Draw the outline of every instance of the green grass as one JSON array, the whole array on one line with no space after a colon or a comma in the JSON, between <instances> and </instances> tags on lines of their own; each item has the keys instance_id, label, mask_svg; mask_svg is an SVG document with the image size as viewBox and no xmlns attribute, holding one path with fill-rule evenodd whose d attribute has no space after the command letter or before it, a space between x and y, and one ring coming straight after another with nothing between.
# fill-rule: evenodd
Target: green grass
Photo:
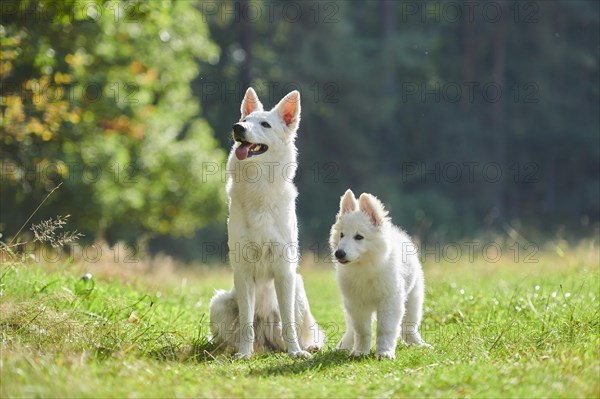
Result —
<instances>
[{"instance_id":1,"label":"green grass","mask_svg":"<svg viewBox=\"0 0 600 399\"><path fill-rule=\"evenodd\" d=\"M263 354L246 361L235 361L220 354L206 341L208 302L214 289L231 287L229 270L185 269L170 274L106 273L110 269L134 267L130 265L83 265L3 264L0 283L1 397L394 397L405 396L430 397L599 397L600 391L599 275L597 246L589 242L572 249L548 250L537 255L538 263L515 262L508 257L498 262L426 263L427 294L422 335L435 349L398 347L396 361L380 361L374 358L356 359L330 350L343 333L343 316L333 270L322 265L301 269L315 318L329 331L328 348L307 360L293 360L282 354ZM79 278L86 272L94 274L94 282L87 285Z\"/></svg>"}]
</instances>

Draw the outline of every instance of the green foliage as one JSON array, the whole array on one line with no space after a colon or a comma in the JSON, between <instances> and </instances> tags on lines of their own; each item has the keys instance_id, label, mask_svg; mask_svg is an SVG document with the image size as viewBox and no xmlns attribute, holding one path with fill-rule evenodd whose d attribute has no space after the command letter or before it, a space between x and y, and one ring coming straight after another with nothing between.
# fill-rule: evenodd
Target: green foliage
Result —
<instances>
[{"instance_id":1,"label":"green foliage","mask_svg":"<svg viewBox=\"0 0 600 399\"><path fill-rule=\"evenodd\" d=\"M373 357L357 360L331 350L344 331L341 301L333 270L316 266L302 271L313 314L329 335L326 349L309 360L293 360L282 354L262 354L248 361L233 361L208 342L207 306L215 288L229 287L231 276L223 271L166 273L157 267L147 276L132 274L123 282L114 277L116 264L110 268L48 265L2 264L0 280L3 298L0 304L0 350L2 365L0 391L1 397L47 396L230 397L328 397L397 397L412 396L445 397L596 397L600 389L598 379L600 334L598 327L599 276L597 266L598 249L591 241L573 249L559 244L536 254L536 263L507 256L493 263L463 258L457 263L424 262L427 285L422 335L435 349L397 347L396 361L379 361Z\"/></svg>"},{"instance_id":2,"label":"green foliage","mask_svg":"<svg viewBox=\"0 0 600 399\"><path fill-rule=\"evenodd\" d=\"M224 215L224 203L221 184L203 179L203 165L207 162L222 162L224 154L212 137L210 126L199 116L199 104L192 96L189 83L199 72L198 61L218 57L219 49L209 38L207 28L194 2L66 2L36 1L7 4L3 11L0 33L2 38L2 120L1 153L2 181L0 192L2 204L2 231L12 234L46 193L63 181L63 186L41 211L40 217L63 213L72 215L78 229L91 239L99 237L133 242L156 234L187 235Z\"/></svg>"}]
</instances>

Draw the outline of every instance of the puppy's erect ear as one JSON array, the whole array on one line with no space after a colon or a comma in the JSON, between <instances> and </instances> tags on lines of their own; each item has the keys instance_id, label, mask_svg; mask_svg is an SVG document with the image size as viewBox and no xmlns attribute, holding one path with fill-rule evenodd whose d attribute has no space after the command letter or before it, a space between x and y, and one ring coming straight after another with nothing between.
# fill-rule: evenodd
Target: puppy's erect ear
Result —
<instances>
[{"instance_id":1,"label":"puppy's erect ear","mask_svg":"<svg viewBox=\"0 0 600 399\"><path fill-rule=\"evenodd\" d=\"M274 108L285 124L293 131L297 129L300 121L300 114L301 110L300 99L300 94L296 89L286 95Z\"/></svg>"},{"instance_id":2,"label":"puppy's erect ear","mask_svg":"<svg viewBox=\"0 0 600 399\"><path fill-rule=\"evenodd\" d=\"M240 120L243 120L245 117L253 112L259 111L263 111L263 105L259 100L257 95L255 91L251 87L247 89L241 105L241 116Z\"/></svg>"},{"instance_id":3,"label":"puppy's erect ear","mask_svg":"<svg viewBox=\"0 0 600 399\"><path fill-rule=\"evenodd\" d=\"M360 210L369 216L370 219L374 226L379 226L383 224L387 219L387 212L384 207L382 203L374 196L368 193L364 193L360 195L358 202L359 202Z\"/></svg>"},{"instance_id":4,"label":"puppy's erect ear","mask_svg":"<svg viewBox=\"0 0 600 399\"><path fill-rule=\"evenodd\" d=\"M340 203L340 209L338 215L338 217L344 214L352 212L358 210L358 203L353 193L349 188L341 198Z\"/></svg>"}]
</instances>

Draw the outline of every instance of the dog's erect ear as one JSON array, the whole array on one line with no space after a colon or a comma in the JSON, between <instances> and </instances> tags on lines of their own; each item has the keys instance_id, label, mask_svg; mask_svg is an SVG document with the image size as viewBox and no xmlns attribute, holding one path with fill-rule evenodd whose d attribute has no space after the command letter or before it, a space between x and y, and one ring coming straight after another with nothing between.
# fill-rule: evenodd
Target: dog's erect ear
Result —
<instances>
[{"instance_id":1,"label":"dog's erect ear","mask_svg":"<svg viewBox=\"0 0 600 399\"><path fill-rule=\"evenodd\" d=\"M263 111L263 105L259 100L257 95L255 91L251 87L247 89L241 105L241 116L240 120L242 120L248 115L256 111Z\"/></svg>"},{"instance_id":2,"label":"dog's erect ear","mask_svg":"<svg viewBox=\"0 0 600 399\"><path fill-rule=\"evenodd\" d=\"M368 193L364 193L360 195L358 202L359 202L360 210L369 216L370 219L374 226L378 226L382 225L387 218L387 212L384 207L382 203L374 196Z\"/></svg>"},{"instance_id":3,"label":"dog's erect ear","mask_svg":"<svg viewBox=\"0 0 600 399\"><path fill-rule=\"evenodd\" d=\"M349 188L341 198L340 203L340 208L338 216L358 210L358 203L353 192Z\"/></svg>"},{"instance_id":4,"label":"dog's erect ear","mask_svg":"<svg viewBox=\"0 0 600 399\"><path fill-rule=\"evenodd\" d=\"M301 109L300 100L300 94L296 89L286 95L274 108L285 124L293 131L297 129L300 121L300 113Z\"/></svg>"}]
</instances>

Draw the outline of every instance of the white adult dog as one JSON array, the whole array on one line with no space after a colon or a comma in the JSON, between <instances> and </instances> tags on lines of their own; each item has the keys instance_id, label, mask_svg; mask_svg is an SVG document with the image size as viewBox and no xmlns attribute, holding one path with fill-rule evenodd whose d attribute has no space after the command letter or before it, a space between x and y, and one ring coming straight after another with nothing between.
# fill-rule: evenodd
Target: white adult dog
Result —
<instances>
[{"instance_id":1,"label":"white adult dog","mask_svg":"<svg viewBox=\"0 0 600 399\"><path fill-rule=\"evenodd\" d=\"M346 324L346 331L337 348L341 350L351 350L353 355L360 356L369 354L371 349L371 330L374 313L377 318L376 354L380 357L394 359L396 346L400 333L407 344L426 345L419 333L424 295L424 276L414 245L407 234L392 224L387 212L380 201L374 195L363 193L358 200L350 189L341 198L339 213L330 233L330 245L336 266L337 278L344 301Z\"/></svg>"},{"instance_id":2,"label":"white adult dog","mask_svg":"<svg viewBox=\"0 0 600 399\"><path fill-rule=\"evenodd\" d=\"M234 285L231 291L218 290L210 303L211 336L229 350L236 351L237 358L250 358L254 351L287 351L292 357L310 357L309 351L319 350L324 344L324 335L311 313L301 277L296 272L298 260L298 233L295 206L297 191L292 181L297 167L297 151L294 143L300 120L300 93L292 90L271 110L266 113L254 90L249 87L242 102L240 121L233 125L234 144L228 158L227 168L228 174L227 190L229 202L228 239L230 261L233 269Z\"/></svg>"}]
</instances>

